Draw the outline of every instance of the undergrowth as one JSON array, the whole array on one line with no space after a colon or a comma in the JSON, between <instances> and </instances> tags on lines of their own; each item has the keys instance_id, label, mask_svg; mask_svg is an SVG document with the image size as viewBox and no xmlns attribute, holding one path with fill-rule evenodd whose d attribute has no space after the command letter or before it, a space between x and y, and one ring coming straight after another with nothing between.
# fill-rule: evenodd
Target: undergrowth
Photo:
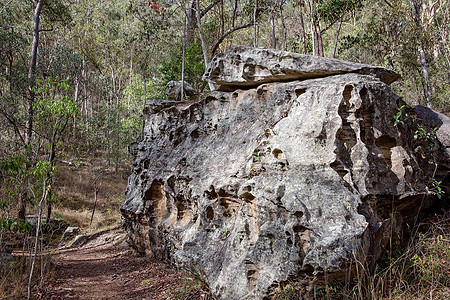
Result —
<instances>
[{"instance_id":1,"label":"undergrowth","mask_svg":"<svg viewBox=\"0 0 450 300\"><path fill-rule=\"evenodd\" d=\"M339 284L320 284L307 286L297 283L293 283L276 292L273 298L278 300L303 299L356 299L360 300L393 299L450 299L450 211L442 215L432 217L419 224L409 243L402 249L396 249L386 250L373 269L364 262L356 260L356 277L350 281Z\"/></svg>"}]
</instances>

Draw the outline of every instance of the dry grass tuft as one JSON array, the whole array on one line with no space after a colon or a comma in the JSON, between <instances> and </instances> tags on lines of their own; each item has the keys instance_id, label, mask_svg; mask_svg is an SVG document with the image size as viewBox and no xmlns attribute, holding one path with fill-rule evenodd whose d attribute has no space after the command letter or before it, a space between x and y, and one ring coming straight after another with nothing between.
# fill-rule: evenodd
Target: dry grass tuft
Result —
<instances>
[{"instance_id":1,"label":"dry grass tuft","mask_svg":"<svg viewBox=\"0 0 450 300\"><path fill-rule=\"evenodd\" d=\"M444 300L450 299L450 211L442 215L433 217L418 225L416 233L404 249L387 251L372 271L364 262L356 261L356 277L352 281L336 285L317 285L308 287L295 283L287 285L283 290L276 292L274 299L353 299L364 300L393 299L440 299Z\"/></svg>"},{"instance_id":2,"label":"dry grass tuft","mask_svg":"<svg viewBox=\"0 0 450 300\"><path fill-rule=\"evenodd\" d=\"M96 229L107 227L116 224L120 221L120 214L118 210L111 210L104 212L100 210L95 212L92 222L92 226L90 223L91 216L93 211L88 209L83 209L75 210L65 207L58 207L53 210L60 218L64 220L72 226L76 226L82 228L88 228L90 227Z\"/></svg>"}]
</instances>

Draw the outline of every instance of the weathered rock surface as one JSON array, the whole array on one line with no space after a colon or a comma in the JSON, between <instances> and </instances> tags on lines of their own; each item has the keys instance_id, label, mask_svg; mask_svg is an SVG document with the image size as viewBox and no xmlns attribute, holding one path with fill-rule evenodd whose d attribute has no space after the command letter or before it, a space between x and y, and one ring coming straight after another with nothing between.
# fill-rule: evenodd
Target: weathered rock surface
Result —
<instances>
[{"instance_id":1,"label":"weathered rock surface","mask_svg":"<svg viewBox=\"0 0 450 300\"><path fill-rule=\"evenodd\" d=\"M86 237L82 235L77 235L71 244L70 247L77 247L83 245L85 242L86 244Z\"/></svg>"},{"instance_id":2,"label":"weathered rock surface","mask_svg":"<svg viewBox=\"0 0 450 300\"><path fill-rule=\"evenodd\" d=\"M380 67L350 62L334 59L312 56L277 50L269 49L256 48L244 46L234 46L229 50L217 55L211 61L210 66L205 73L204 78L215 84L219 85L219 90L232 90L241 87L254 87L262 83L288 81L324 77L338 74L355 73L374 76L387 84L394 82L400 77L396 72Z\"/></svg>"},{"instance_id":3,"label":"weathered rock surface","mask_svg":"<svg viewBox=\"0 0 450 300\"><path fill-rule=\"evenodd\" d=\"M68 226L70 227L67 227L62 236L62 239L66 239L66 240L71 238L80 232L80 228L78 227L74 227Z\"/></svg>"},{"instance_id":4,"label":"weathered rock surface","mask_svg":"<svg viewBox=\"0 0 450 300\"><path fill-rule=\"evenodd\" d=\"M376 75L390 72L378 67L372 76L354 73L349 69L335 76L336 67L327 73L328 59L314 58L320 71L311 70L312 77L327 76L310 80L260 84L254 88L229 92L218 91L191 105L167 107L151 114L147 109L143 137L134 144L134 162L125 200L121 207L124 228L128 231L130 242L139 252L186 267L194 266L205 275L213 294L223 299L254 299L266 295L285 282L313 276L321 277L327 271L329 278L346 275L354 257L370 260L376 259L392 233L395 238L401 236L405 222L414 217L421 206L431 199L425 195L428 171L410 145L411 135L405 127L392 125L399 99ZM235 81L216 81L221 74L209 73L213 81L224 86L235 86ZM273 58L265 63L269 70L274 63ZM439 155L446 155L440 147Z\"/></svg>"},{"instance_id":5,"label":"weathered rock surface","mask_svg":"<svg viewBox=\"0 0 450 300\"><path fill-rule=\"evenodd\" d=\"M445 148L448 154L450 155L450 118L441 113L435 111L427 107L419 105L414 108L414 111L417 115L419 121L422 125L436 127L436 134L439 140Z\"/></svg>"},{"instance_id":6,"label":"weathered rock surface","mask_svg":"<svg viewBox=\"0 0 450 300\"><path fill-rule=\"evenodd\" d=\"M184 90L184 95L187 97L194 97L198 96L198 92L192 87L192 85L184 81L185 82L179 81L171 81L166 85L166 89L165 93L166 97L170 100L176 101L180 101L182 96L182 95L181 91Z\"/></svg>"}]
</instances>

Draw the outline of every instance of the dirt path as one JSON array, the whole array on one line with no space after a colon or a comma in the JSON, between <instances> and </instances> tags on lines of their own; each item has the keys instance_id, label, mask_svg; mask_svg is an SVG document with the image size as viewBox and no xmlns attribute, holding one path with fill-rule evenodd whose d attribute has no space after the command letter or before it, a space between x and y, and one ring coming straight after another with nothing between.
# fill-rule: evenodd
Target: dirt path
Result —
<instances>
[{"instance_id":1,"label":"dirt path","mask_svg":"<svg viewBox=\"0 0 450 300\"><path fill-rule=\"evenodd\" d=\"M102 233L91 239L83 246L77 248L61 249L52 255L51 261L54 267L48 274L47 287L42 298L47 299L169 299L178 291L184 291L186 281L183 276L160 262L150 260L133 255L124 241L126 235L120 231Z\"/></svg>"}]
</instances>

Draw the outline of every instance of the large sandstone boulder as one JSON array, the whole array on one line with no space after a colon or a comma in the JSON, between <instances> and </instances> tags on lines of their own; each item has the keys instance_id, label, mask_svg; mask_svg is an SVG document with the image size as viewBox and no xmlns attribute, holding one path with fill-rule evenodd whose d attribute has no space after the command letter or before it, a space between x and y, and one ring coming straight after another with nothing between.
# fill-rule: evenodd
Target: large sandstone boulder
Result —
<instances>
[{"instance_id":1,"label":"large sandstone boulder","mask_svg":"<svg viewBox=\"0 0 450 300\"><path fill-rule=\"evenodd\" d=\"M214 82L227 87L232 92L216 91L195 104L167 107L152 113L147 110L142 138L135 144L133 170L130 177L125 200L121 207L124 228L128 231L130 243L139 251L182 267L194 267L205 276L212 293L222 299L257 299L289 281L315 277L342 278L349 273L354 259L367 260L368 265L377 258L392 234L399 241L407 221L415 217L419 209L431 201L431 193L427 193L427 176L430 171L410 145L411 135L406 126L394 126L393 121L400 100L376 74L393 74L381 68L361 75L359 64L341 63L349 68L344 72L327 71L328 59L306 58L317 62L318 70L310 69L313 79L292 82L290 75L277 77L279 82L260 84L249 89L239 90L237 80L218 81L219 74L209 74ZM241 65L240 61L225 68L231 73L240 71ZM435 155L447 155L440 147ZM263 49L253 49L254 52L271 52ZM439 174L449 174L445 167ZM276 61L278 51L272 51ZM272 67L273 59L265 64Z\"/></svg>"}]
</instances>

